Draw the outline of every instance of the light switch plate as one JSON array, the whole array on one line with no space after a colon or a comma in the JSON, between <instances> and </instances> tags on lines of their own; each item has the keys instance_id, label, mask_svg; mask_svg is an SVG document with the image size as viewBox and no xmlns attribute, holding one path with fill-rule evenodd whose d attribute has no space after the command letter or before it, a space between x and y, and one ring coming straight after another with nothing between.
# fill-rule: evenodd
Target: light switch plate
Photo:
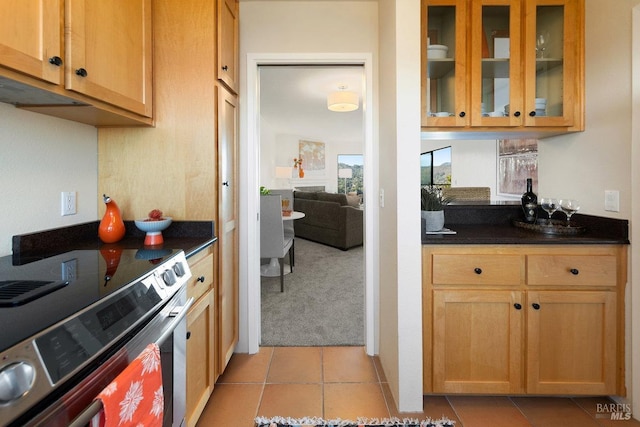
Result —
<instances>
[{"instance_id":1,"label":"light switch plate","mask_svg":"<svg viewBox=\"0 0 640 427\"><path fill-rule=\"evenodd\" d=\"M604 207L605 211L618 212L620 211L619 202L619 191L615 190L605 190L605 205Z\"/></svg>"}]
</instances>

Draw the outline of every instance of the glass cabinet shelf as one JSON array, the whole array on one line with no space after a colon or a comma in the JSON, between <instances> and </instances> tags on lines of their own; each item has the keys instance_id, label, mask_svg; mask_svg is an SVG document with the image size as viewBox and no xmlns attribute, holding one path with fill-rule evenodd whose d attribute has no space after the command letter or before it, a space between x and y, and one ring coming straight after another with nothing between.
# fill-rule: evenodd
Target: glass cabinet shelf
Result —
<instances>
[{"instance_id":1,"label":"glass cabinet shelf","mask_svg":"<svg viewBox=\"0 0 640 427\"><path fill-rule=\"evenodd\" d=\"M536 59L536 73L544 72L563 65L563 58L543 58L541 59Z\"/></svg>"},{"instance_id":2,"label":"glass cabinet shelf","mask_svg":"<svg viewBox=\"0 0 640 427\"><path fill-rule=\"evenodd\" d=\"M442 78L448 75L449 73L453 73L455 69L455 58L443 58L441 59L429 59L427 62L427 74L428 78L433 79L437 79Z\"/></svg>"}]
</instances>

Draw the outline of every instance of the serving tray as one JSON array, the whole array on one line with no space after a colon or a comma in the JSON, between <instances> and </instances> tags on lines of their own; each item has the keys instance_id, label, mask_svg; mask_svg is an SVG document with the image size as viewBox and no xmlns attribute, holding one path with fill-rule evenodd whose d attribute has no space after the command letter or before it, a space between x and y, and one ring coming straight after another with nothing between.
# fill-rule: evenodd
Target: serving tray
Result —
<instances>
[{"instance_id":1,"label":"serving tray","mask_svg":"<svg viewBox=\"0 0 640 427\"><path fill-rule=\"evenodd\" d=\"M546 219L537 219L536 223L527 223L521 220L513 220L513 225L517 227L526 229L531 231L545 234L562 235L575 235L585 232L585 227L573 225L567 226L566 220L559 220L551 219L550 221Z\"/></svg>"}]
</instances>

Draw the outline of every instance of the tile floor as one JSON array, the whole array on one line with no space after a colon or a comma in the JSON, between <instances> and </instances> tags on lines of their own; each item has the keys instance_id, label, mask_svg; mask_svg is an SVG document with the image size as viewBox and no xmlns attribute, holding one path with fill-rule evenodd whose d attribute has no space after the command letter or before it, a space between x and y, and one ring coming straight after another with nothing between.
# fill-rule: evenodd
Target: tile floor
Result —
<instances>
[{"instance_id":1,"label":"tile floor","mask_svg":"<svg viewBox=\"0 0 640 427\"><path fill-rule=\"evenodd\" d=\"M563 398L484 396L424 396L423 413L399 414L391 397L391 393L377 358L367 356L363 347L262 347L256 355L234 354L224 374L219 378L212 395L198 423L198 427L253 427L255 416L321 417L326 418L356 419L361 416L372 418L405 417L424 419L428 417L437 418L444 416L456 422L456 427L516 427L525 426L548 427L617 427L640 426L640 421L619 421L597 417L597 403L612 403L607 397Z\"/></svg>"}]
</instances>

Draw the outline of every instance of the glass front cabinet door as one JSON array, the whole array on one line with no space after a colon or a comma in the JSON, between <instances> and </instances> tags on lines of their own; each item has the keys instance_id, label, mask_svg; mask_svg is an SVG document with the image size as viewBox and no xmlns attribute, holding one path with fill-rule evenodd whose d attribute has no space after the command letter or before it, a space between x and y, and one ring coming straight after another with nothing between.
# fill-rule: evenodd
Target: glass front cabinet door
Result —
<instances>
[{"instance_id":1,"label":"glass front cabinet door","mask_svg":"<svg viewBox=\"0 0 640 427\"><path fill-rule=\"evenodd\" d=\"M553 132L583 130L584 0L422 0L422 127L429 128L460 130L495 130L499 128L508 131L532 129Z\"/></svg>"},{"instance_id":2,"label":"glass front cabinet door","mask_svg":"<svg viewBox=\"0 0 640 427\"><path fill-rule=\"evenodd\" d=\"M422 126L449 127L464 127L469 125L469 120L467 96L467 76L466 69L468 61L467 54L467 0L430 0L422 4L422 107Z\"/></svg>"},{"instance_id":3,"label":"glass front cabinet door","mask_svg":"<svg viewBox=\"0 0 640 427\"><path fill-rule=\"evenodd\" d=\"M580 47L582 40L578 39L582 31L582 24L577 18L580 14L578 9L580 1L576 0L528 0L526 4L525 38L524 45L526 68L525 75L524 122L526 126L546 127L561 126L583 126L578 120L581 115L582 98L584 79L581 72L582 51Z\"/></svg>"}]
</instances>

